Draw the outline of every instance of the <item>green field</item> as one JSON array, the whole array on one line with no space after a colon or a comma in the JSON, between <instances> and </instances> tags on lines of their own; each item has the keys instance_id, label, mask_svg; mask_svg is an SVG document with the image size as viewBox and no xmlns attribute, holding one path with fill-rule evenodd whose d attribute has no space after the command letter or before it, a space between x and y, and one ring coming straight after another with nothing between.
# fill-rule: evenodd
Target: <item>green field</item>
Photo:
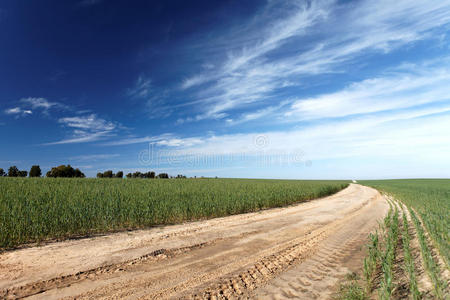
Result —
<instances>
[{"instance_id":1,"label":"green field","mask_svg":"<svg viewBox=\"0 0 450 300\"><path fill-rule=\"evenodd\" d=\"M450 179L416 179L414 180L396 180L362 181L360 183L374 188L393 197L394 201L389 203L390 209L380 230L369 237L368 255L364 261L363 272L365 281L364 288L354 283L345 285L340 299L368 299L375 291L379 299L395 299L400 297L397 293L406 288L408 298L421 299L425 296L418 290L417 271L417 261L413 260L411 244L412 230L416 231L424 268L433 285L432 297L436 299L448 299L448 284L442 276L442 271L449 268L450 248L449 244L450 212ZM401 278L393 269L402 270L408 279L406 286L400 282ZM412 222L407 221L406 212L401 205L397 205L395 201L399 201L407 206ZM443 259L445 263L439 265L437 257L433 255L433 249L439 249L438 253ZM397 261L397 255L402 255L403 260ZM361 293L356 296L355 288ZM430 235L428 239L426 232Z\"/></svg>"},{"instance_id":2,"label":"green field","mask_svg":"<svg viewBox=\"0 0 450 300\"><path fill-rule=\"evenodd\" d=\"M332 194L347 186L348 181L312 181L278 180L224 179L90 179L54 178L6 178L0 178L0 248L9 248L32 242L38 242L48 239L58 239L126 229L142 228L162 224L171 224L186 221L210 218L255 211L267 208L283 206Z\"/></svg>"}]
</instances>

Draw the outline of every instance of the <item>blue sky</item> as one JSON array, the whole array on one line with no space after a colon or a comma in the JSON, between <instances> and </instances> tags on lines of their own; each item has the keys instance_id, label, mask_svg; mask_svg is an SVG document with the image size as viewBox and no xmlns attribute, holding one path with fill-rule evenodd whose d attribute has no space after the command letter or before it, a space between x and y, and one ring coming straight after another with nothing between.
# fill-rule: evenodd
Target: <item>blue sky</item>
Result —
<instances>
[{"instance_id":1,"label":"blue sky","mask_svg":"<svg viewBox=\"0 0 450 300\"><path fill-rule=\"evenodd\" d=\"M11 164L27 170L34 164L40 164L44 171L53 166L70 163L90 176L108 169L116 171L154 170L174 175L267 178L375 178L450 177L450 1L200 1L128 1L96 0L66 1L31 1L13 0L0 2L0 167L7 169Z\"/></svg>"}]
</instances>

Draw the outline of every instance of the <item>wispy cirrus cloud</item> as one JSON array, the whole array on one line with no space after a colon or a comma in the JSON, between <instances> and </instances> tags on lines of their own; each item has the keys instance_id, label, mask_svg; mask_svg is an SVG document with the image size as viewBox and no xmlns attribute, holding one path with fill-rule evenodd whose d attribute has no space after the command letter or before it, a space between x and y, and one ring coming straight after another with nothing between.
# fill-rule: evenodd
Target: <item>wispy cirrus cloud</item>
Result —
<instances>
[{"instance_id":1,"label":"wispy cirrus cloud","mask_svg":"<svg viewBox=\"0 0 450 300\"><path fill-rule=\"evenodd\" d=\"M188 147L203 143L201 138L196 137L188 138L182 138L170 133L160 134L162 135L153 136L139 137L127 138L105 143L104 145L111 145L115 146L136 144L147 143L159 146L174 147Z\"/></svg>"},{"instance_id":2,"label":"wispy cirrus cloud","mask_svg":"<svg viewBox=\"0 0 450 300\"><path fill-rule=\"evenodd\" d=\"M71 109L67 105L57 102L52 102L46 99L47 98L37 97L29 97L27 98L23 98L19 101L24 105L30 107L34 110L39 109L41 109L44 113L48 114L50 109L54 109L67 110Z\"/></svg>"},{"instance_id":3,"label":"wispy cirrus cloud","mask_svg":"<svg viewBox=\"0 0 450 300\"><path fill-rule=\"evenodd\" d=\"M115 129L116 125L112 122L110 122L100 118L95 114L92 114L84 116L68 117L61 118L58 122L68 127L84 130L101 131L111 131Z\"/></svg>"},{"instance_id":4,"label":"wispy cirrus cloud","mask_svg":"<svg viewBox=\"0 0 450 300\"><path fill-rule=\"evenodd\" d=\"M442 57L437 60L430 60L414 64L403 64L388 69L378 76L353 83L335 92L309 97L285 100L281 104L242 114L227 122L232 125L261 118L270 119L265 122L275 122L279 124L289 122L300 124L299 128L256 132L190 137L185 138L169 135L152 141L156 144L173 148L172 155L232 155L237 154L254 155L262 151L276 155L296 152L299 148L307 154L309 159L329 159L355 157L400 157L413 160L415 156L425 158L431 153L441 157L444 152L450 150L450 143L448 139L448 129L450 125L450 83L449 57ZM266 141L262 148L255 144L255 137L263 136ZM135 142L146 142L149 140L136 138ZM317 122L303 122L317 119Z\"/></svg>"},{"instance_id":5,"label":"wispy cirrus cloud","mask_svg":"<svg viewBox=\"0 0 450 300\"><path fill-rule=\"evenodd\" d=\"M84 143L97 141L106 137L110 137L111 136L111 132L107 131L101 132L97 132L91 133L83 131L74 131L73 133L73 137L67 138L62 140L41 144L46 146L55 145L67 144Z\"/></svg>"},{"instance_id":6,"label":"wispy cirrus cloud","mask_svg":"<svg viewBox=\"0 0 450 300\"><path fill-rule=\"evenodd\" d=\"M115 154L111 154L107 153L109 154L94 154L82 155L74 156L69 158L70 160L79 161L95 161L108 159L115 158L120 156L120 154L114 153Z\"/></svg>"},{"instance_id":7,"label":"wispy cirrus cloud","mask_svg":"<svg viewBox=\"0 0 450 300\"><path fill-rule=\"evenodd\" d=\"M444 57L439 63L432 66L412 65L406 69L400 69L381 76L364 80L360 82L355 82L341 90L335 92L297 100L290 107L285 113L283 117L291 117L297 121L301 120L346 117L353 115L374 113L385 111L403 109L426 104L437 103L445 101L450 101L450 86L445 83L450 82L450 73L448 68L445 63L446 59Z\"/></svg>"},{"instance_id":8,"label":"wispy cirrus cloud","mask_svg":"<svg viewBox=\"0 0 450 300\"><path fill-rule=\"evenodd\" d=\"M31 110L23 109L20 107L14 107L12 108L6 109L5 108L4 113L8 115L13 115L17 117L24 117L32 114L32 112Z\"/></svg>"},{"instance_id":9,"label":"wispy cirrus cloud","mask_svg":"<svg viewBox=\"0 0 450 300\"><path fill-rule=\"evenodd\" d=\"M357 3L339 3L335 1L317 1L310 3L289 2L284 12L276 16L280 19L269 21L270 27L261 28L260 21L247 42L239 41L240 50L236 50L236 45L231 44L227 53L228 57L223 64L212 72L205 71L183 81L182 88L188 89L203 84L202 88L195 92L195 98L201 102L199 114L190 120L201 120L211 118L226 118L235 108L243 109L254 103L260 103L262 107L273 104L281 93L292 85L300 84L303 77L344 71L350 63L358 60L362 55L385 54L406 45L430 38L432 32L450 23L450 3L446 1L437 2L400 0L393 4L389 1L361 1ZM286 81L292 84L286 86Z\"/></svg>"},{"instance_id":10,"label":"wispy cirrus cloud","mask_svg":"<svg viewBox=\"0 0 450 300\"><path fill-rule=\"evenodd\" d=\"M280 111L286 106L292 102L292 100L285 100L287 101L283 101L278 105L274 106L270 106L254 111L245 113L240 115L237 118L231 119L232 118L226 119L227 124L232 125L236 125L251 121L257 120L266 117L275 115Z\"/></svg>"},{"instance_id":11,"label":"wispy cirrus cloud","mask_svg":"<svg viewBox=\"0 0 450 300\"><path fill-rule=\"evenodd\" d=\"M166 90L157 89L152 86L152 80L144 75L140 75L137 79L132 87L127 89L126 94L130 99L142 101L144 107L143 111L145 111L150 119L163 118L168 117L173 111L173 107L166 102L169 97L169 92Z\"/></svg>"},{"instance_id":12,"label":"wispy cirrus cloud","mask_svg":"<svg viewBox=\"0 0 450 300\"><path fill-rule=\"evenodd\" d=\"M55 142L45 143L45 145L71 144L76 143L83 143L97 141L105 138L110 137L115 135L115 130L119 127L116 123L100 118L95 114L89 114L89 115L69 117L64 117L59 119L58 123L71 130L71 133L69 137Z\"/></svg>"},{"instance_id":13,"label":"wispy cirrus cloud","mask_svg":"<svg viewBox=\"0 0 450 300\"><path fill-rule=\"evenodd\" d=\"M58 106L59 104L55 102L50 102L46 99L44 98L40 98L30 97L28 98L22 98L20 101L23 103L28 104L30 105L32 109L41 108L47 110L54 106Z\"/></svg>"},{"instance_id":14,"label":"wispy cirrus cloud","mask_svg":"<svg viewBox=\"0 0 450 300\"><path fill-rule=\"evenodd\" d=\"M182 89L187 89L191 87L196 86L205 82L206 82L210 81L210 77L206 75L202 74L201 74L191 77L184 80L181 86Z\"/></svg>"},{"instance_id":15,"label":"wispy cirrus cloud","mask_svg":"<svg viewBox=\"0 0 450 300\"><path fill-rule=\"evenodd\" d=\"M285 155L296 155L300 153L311 160L366 157L382 157L386 159L395 157L404 159L425 158L432 153L436 153L442 158L445 152L450 150L450 143L448 139L448 129L450 125L450 104L439 107L418 108L404 112L386 113L377 116L334 121L306 127L298 129L217 135L206 137L200 137L178 138L177 144L169 145L172 149L169 155L178 156L194 155L199 158L215 156L217 158L224 155L238 155L242 157L249 157L257 155L269 155L281 157ZM264 143L260 144L254 141L259 138L263 138ZM190 144L189 140L195 140L195 144Z\"/></svg>"},{"instance_id":16,"label":"wispy cirrus cloud","mask_svg":"<svg viewBox=\"0 0 450 300\"><path fill-rule=\"evenodd\" d=\"M69 130L67 138L53 142L45 143L42 145L48 145L67 144L92 142L109 137L114 136L117 129L123 129L124 127L117 123L109 121L99 117L90 110L75 110L67 105L59 102L53 102L41 97L29 97L18 100L20 106L15 107L4 110L4 114L13 115L17 118L31 115L36 111L56 121L64 127ZM62 115L69 113L76 115L68 117L61 117L61 113Z\"/></svg>"},{"instance_id":17,"label":"wispy cirrus cloud","mask_svg":"<svg viewBox=\"0 0 450 300\"><path fill-rule=\"evenodd\" d=\"M22 117L30 115L34 112L38 111L46 115L49 115L50 108L51 109L69 110L68 106L58 102L51 102L44 98L40 97L29 97L27 98L23 98L18 101L19 106L7 109L3 112L10 115L14 115L17 117Z\"/></svg>"},{"instance_id":18,"label":"wispy cirrus cloud","mask_svg":"<svg viewBox=\"0 0 450 300\"><path fill-rule=\"evenodd\" d=\"M150 143L157 142L163 140L169 139L174 137L174 135L169 133L168 133L160 135L154 136L137 137L133 137L125 138L114 141L104 143L103 145L112 146L128 145L133 144L146 143Z\"/></svg>"},{"instance_id":19,"label":"wispy cirrus cloud","mask_svg":"<svg viewBox=\"0 0 450 300\"><path fill-rule=\"evenodd\" d=\"M146 99L151 96L151 91L152 83L151 79L148 78L142 75L140 75L136 81L133 87L132 87L127 90L127 95L133 98L144 99Z\"/></svg>"}]
</instances>

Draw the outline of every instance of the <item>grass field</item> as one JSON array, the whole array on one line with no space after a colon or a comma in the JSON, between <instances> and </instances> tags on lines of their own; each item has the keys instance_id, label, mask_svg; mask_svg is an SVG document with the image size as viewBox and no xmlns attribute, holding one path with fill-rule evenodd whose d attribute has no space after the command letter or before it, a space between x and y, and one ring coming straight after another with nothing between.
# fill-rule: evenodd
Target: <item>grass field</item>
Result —
<instances>
[{"instance_id":1,"label":"grass field","mask_svg":"<svg viewBox=\"0 0 450 300\"><path fill-rule=\"evenodd\" d=\"M415 261L412 255L411 240L412 225L417 236L424 268L433 286L432 297L438 299L446 299L448 287L446 281L442 277L442 270L449 267L450 249L449 245L450 211L450 180L440 179L417 179L413 180L397 180L363 181L359 183L373 187L386 194L392 196L395 201L390 202L390 209L379 232L369 237L368 254L364 262L365 293L360 297L353 297L353 291L349 288L342 293L342 299L368 299L371 293L376 289L379 299L391 299L394 292L401 290L402 284L398 272L393 273L393 269L402 270L407 280L406 284L408 297L414 299L422 299L423 296L418 289L417 276L417 265L420 261ZM444 265L439 265L437 258L433 253L433 249L439 249L438 253L444 260ZM407 211L395 202L399 201L407 206L408 213L411 217L411 226L406 218ZM397 256L403 257L403 266L394 266ZM375 278L380 278L378 283L374 284ZM426 232L430 235L428 239Z\"/></svg>"},{"instance_id":2,"label":"grass field","mask_svg":"<svg viewBox=\"0 0 450 300\"><path fill-rule=\"evenodd\" d=\"M0 248L11 248L25 243L42 241L48 239L59 239L88 234L135 228L140 228L162 224L171 224L186 221L217 217L254 211L262 209L287 205L333 194L348 185L347 181L311 181L277 180L223 179L166 179L160 180L138 179L127 180L123 179L83 179L49 178L6 178L0 178Z\"/></svg>"}]
</instances>

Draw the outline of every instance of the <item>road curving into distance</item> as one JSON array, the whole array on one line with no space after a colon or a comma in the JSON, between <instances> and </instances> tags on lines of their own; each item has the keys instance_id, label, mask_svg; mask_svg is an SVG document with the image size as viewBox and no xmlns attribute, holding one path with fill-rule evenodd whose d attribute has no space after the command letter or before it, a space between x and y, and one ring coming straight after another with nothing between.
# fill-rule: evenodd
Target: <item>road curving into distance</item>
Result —
<instances>
[{"instance_id":1,"label":"road curving into distance","mask_svg":"<svg viewBox=\"0 0 450 300\"><path fill-rule=\"evenodd\" d=\"M62 298L95 299L123 298L164 299L246 298L267 299L299 298L306 299L324 299L331 297L338 281L350 271L360 269L364 252L363 247L367 240L368 233L375 230L388 209L388 205L382 196L374 189L351 183L348 188L328 197L287 207L202 221L106 235L83 239L52 243L44 246L21 249L0 254L0 298L58 299Z\"/></svg>"}]
</instances>

